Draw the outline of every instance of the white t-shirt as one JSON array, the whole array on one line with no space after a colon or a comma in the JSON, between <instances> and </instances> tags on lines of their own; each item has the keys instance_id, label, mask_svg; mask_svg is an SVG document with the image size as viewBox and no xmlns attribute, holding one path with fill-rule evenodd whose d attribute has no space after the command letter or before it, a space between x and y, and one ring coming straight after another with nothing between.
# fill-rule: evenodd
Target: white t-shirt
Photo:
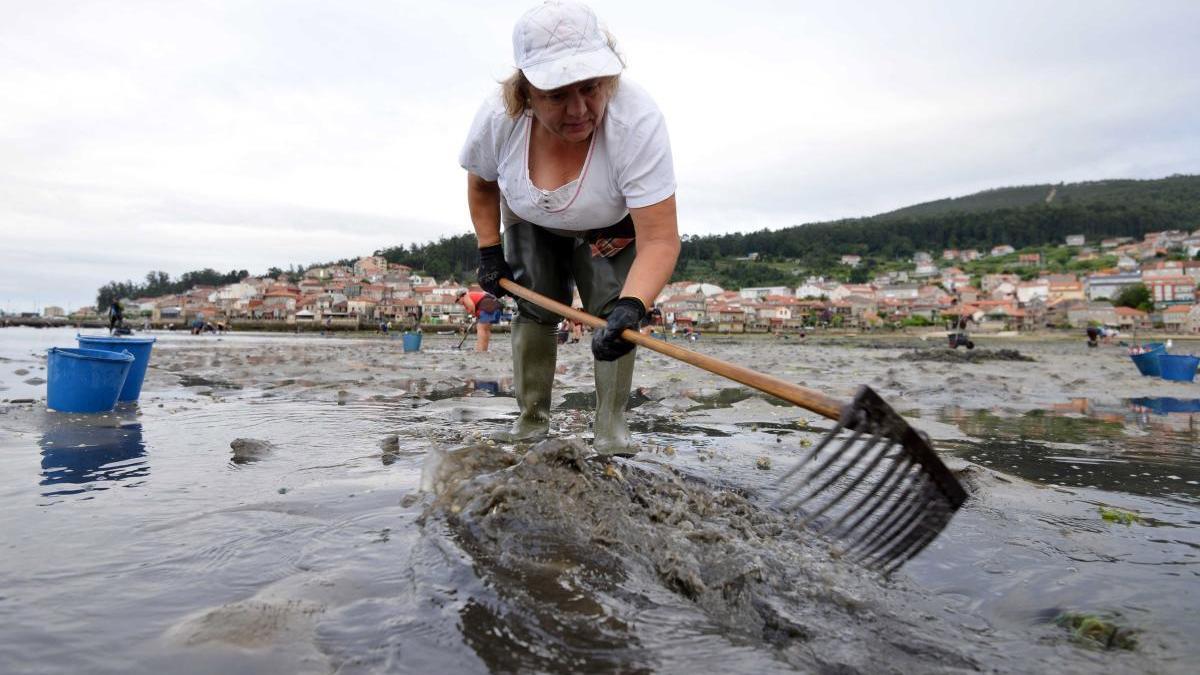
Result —
<instances>
[{"instance_id":1,"label":"white t-shirt","mask_svg":"<svg viewBox=\"0 0 1200 675\"><path fill-rule=\"evenodd\" d=\"M532 184L528 170L528 141L534 120L530 112L514 120L506 113L499 91L487 98L477 113L458 160L464 169L486 180L498 183L502 194L502 219L506 225L520 220L553 229L579 231L603 228L617 223L627 215L628 209L653 205L671 196L676 189L669 139L663 115L654 102L641 87L622 78L614 95L608 102L601 124L593 135L590 148L579 177L555 190L545 191Z\"/></svg>"}]
</instances>

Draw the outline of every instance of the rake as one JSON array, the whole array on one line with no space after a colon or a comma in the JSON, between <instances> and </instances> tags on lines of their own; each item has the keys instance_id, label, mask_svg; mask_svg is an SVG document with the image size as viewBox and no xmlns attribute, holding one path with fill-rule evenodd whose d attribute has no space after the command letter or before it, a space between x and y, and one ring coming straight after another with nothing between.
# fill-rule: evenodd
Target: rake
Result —
<instances>
[{"instance_id":1,"label":"rake","mask_svg":"<svg viewBox=\"0 0 1200 675\"><path fill-rule=\"evenodd\" d=\"M966 490L935 453L927 436L915 429L867 386L861 386L848 404L816 391L627 329L621 334L624 340L741 383L837 422L817 444L779 480L779 493L772 505L799 516L802 525L812 527L819 535L842 542L841 556L888 574L930 544L943 531L967 497ZM499 284L512 295L596 329L605 326L605 320L567 306L504 278Z\"/></svg>"},{"instance_id":2,"label":"rake","mask_svg":"<svg viewBox=\"0 0 1200 675\"><path fill-rule=\"evenodd\" d=\"M473 319L464 330L464 334L462 339L460 341L456 346L455 349L461 349L463 345L469 336L471 330L475 325L477 321Z\"/></svg>"}]
</instances>

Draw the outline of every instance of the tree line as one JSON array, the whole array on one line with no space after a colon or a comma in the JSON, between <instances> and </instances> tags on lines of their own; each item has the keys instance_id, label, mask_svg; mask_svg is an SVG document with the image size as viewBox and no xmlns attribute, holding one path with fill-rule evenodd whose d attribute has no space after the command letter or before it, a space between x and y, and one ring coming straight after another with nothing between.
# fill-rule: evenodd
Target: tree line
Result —
<instances>
[{"instance_id":1,"label":"tree line","mask_svg":"<svg viewBox=\"0 0 1200 675\"><path fill-rule=\"evenodd\" d=\"M386 259L389 263L402 264L437 278L449 278L459 281L467 281L474 280L478 261L478 247L475 235L468 233L455 236L441 238L435 242L391 247L374 252Z\"/></svg>"},{"instance_id":2,"label":"tree line","mask_svg":"<svg viewBox=\"0 0 1200 675\"><path fill-rule=\"evenodd\" d=\"M183 293L198 285L207 285L218 286L236 282L250 275L246 270L233 270L223 274L209 267L202 270L187 272L173 281L168 273L161 271L151 271L146 274L143 282L128 280L123 282L111 281L100 288L97 295L97 309L103 313L114 301L124 298L155 297L163 295Z\"/></svg>"}]
</instances>

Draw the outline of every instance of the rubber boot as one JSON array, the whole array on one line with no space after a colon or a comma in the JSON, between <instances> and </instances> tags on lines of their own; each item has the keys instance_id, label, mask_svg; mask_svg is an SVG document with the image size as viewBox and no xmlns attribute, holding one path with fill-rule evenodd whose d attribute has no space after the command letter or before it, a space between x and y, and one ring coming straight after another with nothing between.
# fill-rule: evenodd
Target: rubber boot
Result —
<instances>
[{"instance_id":1,"label":"rubber boot","mask_svg":"<svg viewBox=\"0 0 1200 675\"><path fill-rule=\"evenodd\" d=\"M507 442L540 440L548 435L552 387L555 373L557 350L557 327L543 325L535 322L518 320L512 323L512 343L515 393L520 413L509 430L497 433L493 437L496 441Z\"/></svg>"},{"instance_id":2,"label":"rubber boot","mask_svg":"<svg viewBox=\"0 0 1200 675\"><path fill-rule=\"evenodd\" d=\"M638 451L633 444L625 419L625 413L630 394L636 349L614 361L594 361L597 405L593 428L594 434L593 448L598 454L631 457Z\"/></svg>"}]
</instances>

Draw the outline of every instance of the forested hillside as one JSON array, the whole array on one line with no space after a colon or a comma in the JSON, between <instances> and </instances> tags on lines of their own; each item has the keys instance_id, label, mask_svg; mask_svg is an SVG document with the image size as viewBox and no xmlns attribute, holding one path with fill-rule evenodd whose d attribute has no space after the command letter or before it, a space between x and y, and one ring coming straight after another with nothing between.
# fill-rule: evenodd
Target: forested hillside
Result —
<instances>
[{"instance_id":1,"label":"forested hillside","mask_svg":"<svg viewBox=\"0 0 1200 675\"><path fill-rule=\"evenodd\" d=\"M693 278L709 269L716 272L731 268L716 263L756 253L766 261L786 259L792 262L792 268L820 274L835 269L842 254L856 254L877 259L907 258L919 250L937 254L944 248L976 248L985 250L1000 243L1022 248L1062 242L1068 234L1085 234L1090 241L1113 236L1135 236L1161 229L1195 229L1200 227L1200 176L1178 176L1146 181L1119 180L1054 186L1056 198L1046 201L1052 185L993 190L963 198L933 202L872 217L811 224L777 230L686 238L676 276ZM782 284L788 273L778 268L770 278Z\"/></svg>"},{"instance_id":2,"label":"forested hillside","mask_svg":"<svg viewBox=\"0 0 1200 675\"><path fill-rule=\"evenodd\" d=\"M874 220L941 215L952 213L968 213L1035 206L1045 204L1076 205L1101 202L1113 204L1126 204L1147 201L1163 204L1173 202L1190 202L1194 205L1200 196L1200 176L1172 176L1163 179L1147 180L1108 180L1056 185L1048 184L991 189L963 197L942 199L910 206L875 216Z\"/></svg>"}]
</instances>

